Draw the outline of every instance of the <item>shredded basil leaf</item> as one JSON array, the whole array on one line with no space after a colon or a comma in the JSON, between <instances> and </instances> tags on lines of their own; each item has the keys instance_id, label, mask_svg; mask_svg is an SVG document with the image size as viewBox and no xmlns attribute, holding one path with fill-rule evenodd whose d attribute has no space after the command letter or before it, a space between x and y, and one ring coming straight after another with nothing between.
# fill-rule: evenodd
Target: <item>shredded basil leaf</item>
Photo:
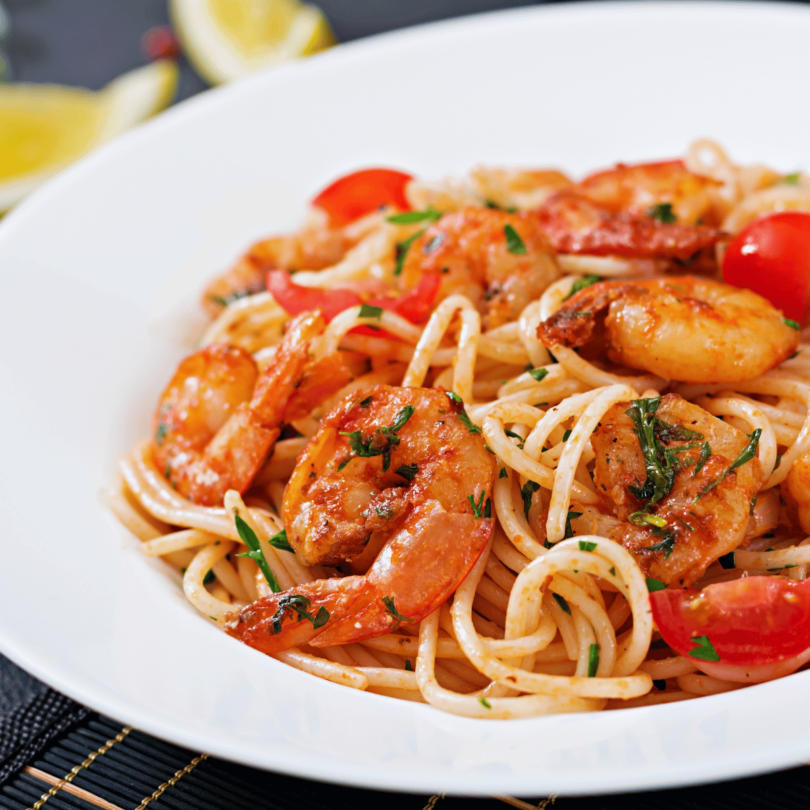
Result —
<instances>
[{"instance_id":1,"label":"shredded basil leaf","mask_svg":"<svg viewBox=\"0 0 810 810\"><path fill-rule=\"evenodd\" d=\"M569 539L574 536L572 527L571 526L571 520L581 517L583 513L579 512L569 511L566 516L565 533L564 539Z\"/></svg>"},{"instance_id":2,"label":"shredded basil leaf","mask_svg":"<svg viewBox=\"0 0 810 810\"><path fill-rule=\"evenodd\" d=\"M410 248L414 241L424 234L425 229L420 230L401 242L397 243L395 252L396 258L394 276L398 276L402 273L407 255Z\"/></svg>"},{"instance_id":3,"label":"shredded basil leaf","mask_svg":"<svg viewBox=\"0 0 810 810\"><path fill-rule=\"evenodd\" d=\"M418 472L418 465L414 464L409 465L403 465L395 470L395 474L399 475L405 478L409 481L413 480Z\"/></svg>"},{"instance_id":4,"label":"shredded basil leaf","mask_svg":"<svg viewBox=\"0 0 810 810\"><path fill-rule=\"evenodd\" d=\"M783 322L789 327L795 330L800 331L801 327L799 323L794 320L782 317Z\"/></svg>"},{"instance_id":5,"label":"shredded basil leaf","mask_svg":"<svg viewBox=\"0 0 810 810\"><path fill-rule=\"evenodd\" d=\"M570 607L565 599L560 595L556 593L552 593L552 596L558 604L561 609L567 614L571 615L571 611Z\"/></svg>"},{"instance_id":6,"label":"shredded basil leaf","mask_svg":"<svg viewBox=\"0 0 810 810\"><path fill-rule=\"evenodd\" d=\"M390 466L392 449L401 443L401 439L397 434L408 421L416 410L413 405L405 405L397 415L392 425L376 429L375 433L371 437L365 438L359 429L351 432L340 431L340 435L348 436L350 447L355 456L368 458L383 455L383 466L382 471L386 472ZM352 457L349 457L338 466L338 472L348 464Z\"/></svg>"},{"instance_id":7,"label":"shredded basil leaf","mask_svg":"<svg viewBox=\"0 0 810 810\"><path fill-rule=\"evenodd\" d=\"M543 380L549 373L547 369L542 367L540 368L533 368L528 371L529 375L539 382Z\"/></svg>"},{"instance_id":8,"label":"shredded basil leaf","mask_svg":"<svg viewBox=\"0 0 810 810\"><path fill-rule=\"evenodd\" d=\"M283 529L268 540L268 543L275 548L293 553L294 553L294 550L288 541L286 529Z\"/></svg>"},{"instance_id":9,"label":"shredded basil leaf","mask_svg":"<svg viewBox=\"0 0 810 810\"><path fill-rule=\"evenodd\" d=\"M665 583L655 578L645 577L647 588L650 593L659 591L664 589L667 587Z\"/></svg>"},{"instance_id":10,"label":"shredded basil leaf","mask_svg":"<svg viewBox=\"0 0 810 810\"><path fill-rule=\"evenodd\" d=\"M385 607L387 612L395 618L399 622L407 622L412 623L413 619L409 619L402 615L396 610L393 596L385 596L381 600Z\"/></svg>"},{"instance_id":11,"label":"shredded basil leaf","mask_svg":"<svg viewBox=\"0 0 810 810\"><path fill-rule=\"evenodd\" d=\"M309 613L310 599L300 594L285 594L279 597L277 610L271 620L274 636L282 631L282 622L286 614L296 613L300 619L309 621L315 630L327 623L330 617L328 610L322 605L314 617Z\"/></svg>"},{"instance_id":12,"label":"shredded basil leaf","mask_svg":"<svg viewBox=\"0 0 810 810\"><path fill-rule=\"evenodd\" d=\"M524 513L527 521L532 500L532 495L540 488L539 484L530 480L525 483L521 489L521 494L524 505Z\"/></svg>"},{"instance_id":13,"label":"shredded basil leaf","mask_svg":"<svg viewBox=\"0 0 810 810\"><path fill-rule=\"evenodd\" d=\"M508 474L505 467L501 467L499 473L499 478L507 478Z\"/></svg>"},{"instance_id":14,"label":"shredded basil leaf","mask_svg":"<svg viewBox=\"0 0 810 810\"><path fill-rule=\"evenodd\" d=\"M697 501L722 482L730 472L750 461L755 457L758 444L763 429L757 428L749 436L749 442L737 457L721 475L702 489L693 499L693 503Z\"/></svg>"},{"instance_id":15,"label":"shredded basil leaf","mask_svg":"<svg viewBox=\"0 0 810 810\"><path fill-rule=\"evenodd\" d=\"M578 544L580 550L583 551L590 552L594 551L597 547L598 543L591 541L586 541L580 540Z\"/></svg>"}]
</instances>

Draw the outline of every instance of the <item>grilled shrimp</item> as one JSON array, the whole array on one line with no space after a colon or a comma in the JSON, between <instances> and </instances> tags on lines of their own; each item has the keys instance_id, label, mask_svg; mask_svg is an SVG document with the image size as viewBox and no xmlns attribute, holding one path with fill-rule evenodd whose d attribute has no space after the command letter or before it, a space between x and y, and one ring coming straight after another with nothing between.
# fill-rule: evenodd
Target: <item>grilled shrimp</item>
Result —
<instances>
[{"instance_id":1,"label":"grilled shrimp","mask_svg":"<svg viewBox=\"0 0 810 810\"><path fill-rule=\"evenodd\" d=\"M302 584L284 593L266 596L232 616L227 632L268 654L304 643L320 646L350 643L386 633L402 623L418 622L445 601L461 583L489 541L494 525L489 501L494 480L495 461L455 395L436 389L378 386L343 400L325 419L300 458L286 489L283 504L288 539L299 559L308 564L349 562L356 574ZM291 604L306 609L306 617Z\"/></svg>"},{"instance_id":2,"label":"grilled shrimp","mask_svg":"<svg viewBox=\"0 0 810 810\"><path fill-rule=\"evenodd\" d=\"M722 231L696 223L719 218L713 212L716 181L689 172L680 160L629 166L620 164L613 169L593 174L574 186L550 197L538 210L538 218L556 251L564 253L619 256L629 258L653 258L687 260L722 237Z\"/></svg>"},{"instance_id":3,"label":"grilled shrimp","mask_svg":"<svg viewBox=\"0 0 810 810\"><path fill-rule=\"evenodd\" d=\"M595 335L598 314L607 309L604 321L608 357L614 362L651 372L669 380L699 383L733 383L755 378L777 366L796 351L801 333L785 324L781 314L768 301L749 290L706 279L684 276L625 282L600 282L580 291L538 327L538 336L546 346L578 347L587 344Z\"/></svg>"},{"instance_id":4,"label":"grilled shrimp","mask_svg":"<svg viewBox=\"0 0 810 810\"><path fill-rule=\"evenodd\" d=\"M443 298L453 293L462 293L476 303L484 314L485 328L494 328L518 317L527 304L538 298L547 287L561 275L553 250L532 214L469 207L446 215L432 225L410 246L403 265L403 282L406 288L415 288L423 273L438 274L442 280L439 296Z\"/></svg>"},{"instance_id":5,"label":"grilled shrimp","mask_svg":"<svg viewBox=\"0 0 810 810\"><path fill-rule=\"evenodd\" d=\"M205 288L202 299L203 306L210 315L215 316L232 300L265 290L267 273L271 269L302 270L318 270L336 264L357 240L349 236L344 229L330 227L317 218L298 233L272 237L253 244L232 268L213 279Z\"/></svg>"},{"instance_id":6,"label":"grilled shrimp","mask_svg":"<svg viewBox=\"0 0 810 810\"><path fill-rule=\"evenodd\" d=\"M579 534L591 533L595 529L625 546L633 554L646 575L670 584L687 586L699 578L710 563L739 546L746 536L752 499L762 483L762 468L751 447L750 437L677 395L668 394L655 406L656 400L618 403L605 414L591 440L595 455L594 480L606 515L575 505L582 516L572 521L572 528ZM659 477L648 476L652 465ZM742 457L742 462L732 469L733 464ZM639 419L646 425L640 431Z\"/></svg>"},{"instance_id":7,"label":"grilled shrimp","mask_svg":"<svg viewBox=\"0 0 810 810\"><path fill-rule=\"evenodd\" d=\"M152 458L180 494L201 505L218 505L228 489L245 491L267 457L280 433L287 411L300 413L313 406L313 396L321 397L325 384L332 394L351 379L348 370L340 365L340 358L326 358L315 368L309 362L308 348L311 339L323 330L323 321L318 313L306 313L292 321L269 366L260 374L251 355L239 348L222 345L211 345L183 359L160 399L154 418ZM313 379L312 385L299 386L306 375Z\"/></svg>"},{"instance_id":8,"label":"grilled shrimp","mask_svg":"<svg viewBox=\"0 0 810 810\"><path fill-rule=\"evenodd\" d=\"M721 185L717 180L690 172L681 159L634 165L618 164L613 168L592 174L577 184L577 190L591 201L614 213L626 212L636 216L648 216L653 209L662 205L668 206L667 210L679 223L696 224L700 221L715 222L714 208L717 202L717 190Z\"/></svg>"},{"instance_id":9,"label":"grilled shrimp","mask_svg":"<svg viewBox=\"0 0 810 810\"><path fill-rule=\"evenodd\" d=\"M798 509L798 518L803 531L810 534L810 453L805 453L796 460L786 478L786 483L790 495L795 499Z\"/></svg>"}]
</instances>

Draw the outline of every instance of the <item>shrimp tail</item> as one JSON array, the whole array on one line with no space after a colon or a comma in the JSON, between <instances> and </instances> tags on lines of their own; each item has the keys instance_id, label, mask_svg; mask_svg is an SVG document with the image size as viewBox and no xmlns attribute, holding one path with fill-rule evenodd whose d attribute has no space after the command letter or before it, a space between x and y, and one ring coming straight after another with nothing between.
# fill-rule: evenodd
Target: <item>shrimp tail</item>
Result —
<instances>
[{"instance_id":1,"label":"shrimp tail","mask_svg":"<svg viewBox=\"0 0 810 810\"><path fill-rule=\"evenodd\" d=\"M415 508L392 539L387 543L367 574L304 583L280 594L268 595L231 616L227 626L228 632L248 645L268 654L306 643L319 647L352 643L386 634L401 626L419 622L442 604L463 581L487 545L494 528L494 519L445 511L438 502L432 501Z\"/></svg>"}]
</instances>

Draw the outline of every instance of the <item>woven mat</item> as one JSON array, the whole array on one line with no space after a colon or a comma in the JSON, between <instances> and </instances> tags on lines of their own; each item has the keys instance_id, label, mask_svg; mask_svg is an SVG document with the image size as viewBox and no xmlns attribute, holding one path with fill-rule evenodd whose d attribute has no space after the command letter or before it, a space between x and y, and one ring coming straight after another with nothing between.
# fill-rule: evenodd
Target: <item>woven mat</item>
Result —
<instances>
[{"instance_id":1,"label":"woven mat","mask_svg":"<svg viewBox=\"0 0 810 810\"><path fill-rule=\"evenodd\" d=\"M617 796L582 798L538 797L532 800L497 797L477 799L421 795L392 794L328 785L248 768L175 746L87 710L49 690L35 700L40 712L61 710L55 723L27 745L39 751L16 766L0 784L0 808L7 810L93 810L142 810L147 807L192 810L375 810L504 810L510 806L523 809L558 810L642 810L675 808L697 810L749 810L753 807L805 810L810 806L810 767L723 784ZM26 721L16 712L16 723L32 721L30 703Z\"/></svg>"}]
</instances>

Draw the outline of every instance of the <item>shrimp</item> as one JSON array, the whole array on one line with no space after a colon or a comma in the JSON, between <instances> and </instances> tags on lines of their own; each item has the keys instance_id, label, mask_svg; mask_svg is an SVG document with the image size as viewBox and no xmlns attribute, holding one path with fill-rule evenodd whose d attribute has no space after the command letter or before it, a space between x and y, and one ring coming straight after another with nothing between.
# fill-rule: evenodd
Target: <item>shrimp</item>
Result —
<instances>
[{"instance_id":1,"label":"shrimp","mask_svg":"<svg viewBox=\"0 0 810 810\"><path fill-rule=\"evenodd\" d=\"M538 326L538 337L547 346L579 347L588 343L595 335L598 314L607 309L604 321L608 357L614 362L653 373L665 379L697 383L734 383L755 378L774 368L793 354L799 345L800 332L786 325L782 316L767 300L749 290L706 279L684 276L625 282L600 282L578 292L549 318Z\"/></svg>"},{"instance_id":2,"label":"shrimp","mask_svg":"<svg viewBox=\"0 0 810 810\"><path fill-rule=\"evenodd\" d=\"M679 396L670 393L664 397L616 404L605 414L592 438L595 459L594 480L605 514L577 505L571 507L582 514L570 524L577 534L591 533L595 528L625 546L634 555L645 574L666 583L687 586L699 578L711 562L737 548L746 537L753 498L764 480L761 466L752 449L750 437Z\"/></svg>"},{"instance_id":3,"label":"shrimp","mask_svg":"<svg viewBox=\"0 0 810 810\"><path fill-rule=\"evenodd\" d=\"M554 252L532 213L515 213L485 208L468 207L446 215L428 228L410 247L403 263L403 283L407 289L415 288L423 273L438 274L442 280L438 298L459 292L470 298L484 314L484 326L491 329L517 318L528 303L537 299L551 283L561 276Z\"/></svg>"},{"instance_id":4,"label":"shrimp","mask_svg":"<svg viewBox=\"0 0 810 810\"><path fill-rule=\"evenodd\" d=\"M796 460L786 478L786 483L789 493L797 503L799 522L803 531L810 534L810 453L805 453Z\"/></svg>"},{"instance_id":5,"label":"shrimp","mask_svg":"<svg viewBox=\"0 0 810 810\"><path fill-rule=\"evenodd\" d=\"M322 422L297 464L285 492L283 506L287 537L298 558L306 564L348 562L355 574L301 584L284 593L269 595L233 614L227 626L229 633L267 654L305 643L318 647L355 642L389 632L401 623L417 623L444 602L464 579L488 543L494 527L490 502L496 465L478 430L468 419L457 397L439 389L401 388L380 385L344 399Z\"/></svg>"},{"instance_id":6,"label":"shrimp","mask_svg":"<svg viewBox=\"0 0 810 810\"><path fill-rule=\"evenodd\" d=\"M313 371L309 361L308 349L311 339L323 330L323 321L318 313L305 313L292 321L269 366L260 374L251 355L239 348L215 344L193 354L182 361L160 399L155 413L152 451L154 462L179 493L196 503L209 506L220 504L227 489L245 491L266 459L279 435L287 410L299 413L312 403L312 395L308 388L297 388L308 370L319 395L323 393L327 371L332 393L352 379L347 370L338 366L332 357Z\"/></svg>"},{"instance_id":7,"label":"shrimp","mask_svg":"<svg viewBox=\"0 0 810 810\"><path fill-rule=\"evenodd\" d=\"M646 216L657 206L668 205L667 211L680 223L696 224L700 221L719 223L719 217L714 210L718 201L719 181L689 171L681 159L634 165L618 164L613 168L589 175L576 186L577 190L592 202L605 208L612 213L626 212L636 216Z\"/></svg>"},{"instance_id":8,"label":"shrimp","mask_svg":"<svg viewBox=\"0 0 810 810\"><path fill-rule=\"evenodd\" d=\"M357 241L357 237L350 237L344 229L330 228L316 215L312 222L297 233L269 238L253 244L233 267L215 278L207 285L203 293L202 302L204 309L214 318L231 301L266 289L267 272L272 269L301 270L319 270L336 264Z\"/></svg>"}]
</instances>

